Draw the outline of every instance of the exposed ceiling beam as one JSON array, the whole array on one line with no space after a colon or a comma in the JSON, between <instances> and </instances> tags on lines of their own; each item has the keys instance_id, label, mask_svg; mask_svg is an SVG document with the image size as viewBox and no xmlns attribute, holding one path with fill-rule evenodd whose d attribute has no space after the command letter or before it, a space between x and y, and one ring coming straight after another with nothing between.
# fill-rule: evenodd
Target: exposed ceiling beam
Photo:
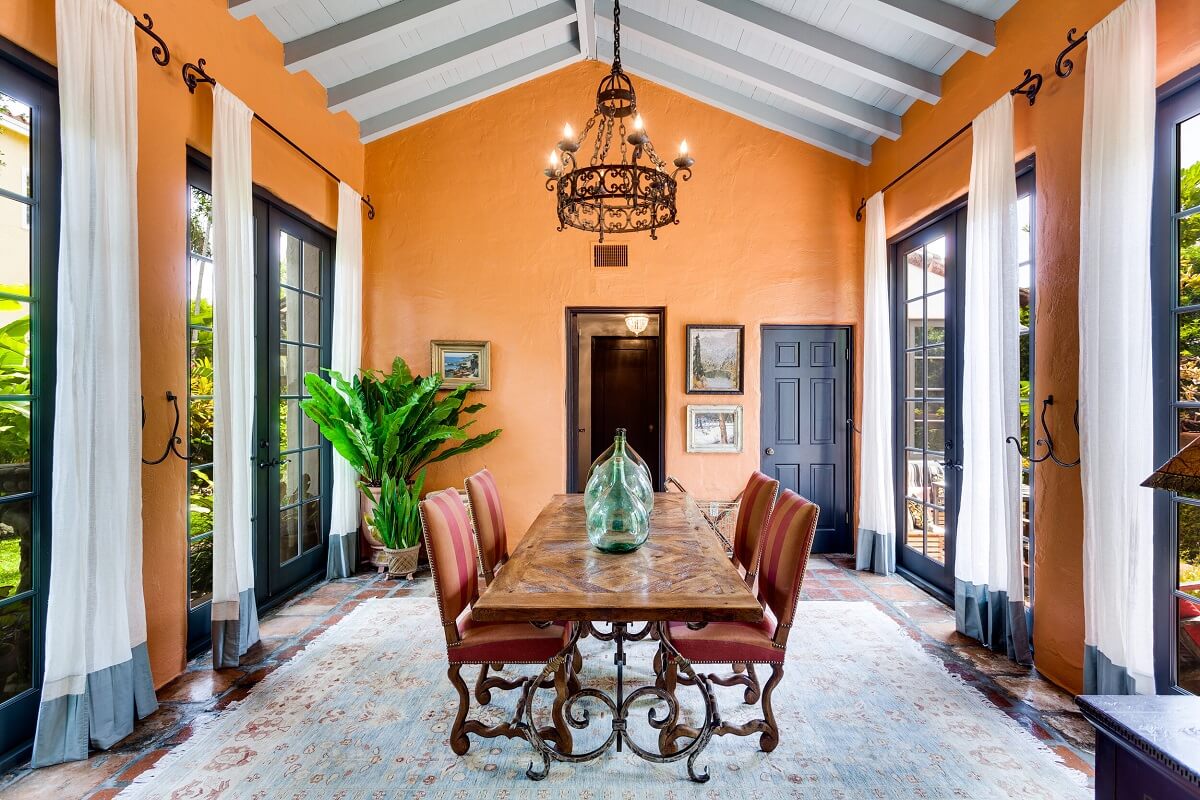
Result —
<instances>
[{"instance_id":1,"label":"exposed ceiling beam","mask_svg":"<svg viewBox=\"0 0 1200 800\"><path fill-rule=\"evenodd\" d=\"M622 64L634 73L688 95L699 101L716 107L792 137L862 164L871 163L871 146L865 142L821 126L727 88L706 81L685 70L665 64L625 48L622 52ZM602 38L597 41L601 60L611 61L613 56L613 43ZM668 146L664 152L671 152Z\"/></svg>"},{"instance_id":2,"label":"exposed ceiling beam","mask_svg":"<svg viewBox=\"0 0 1200 800\"><path fill-rule=\"evenodd\" d=\"M228 9L233 16L238 19L244 19L250 16L259 14L272 9L286 2L286 0L228 0Z\"/></svg>"},{"instance_id":3,"label":"exposed ceiling beam","mask_svg":"<svg viewBox=\"0 0 1200 800\"><path fill-rule=\"evenodd\" d=\"M582 56L575 43L564 43L420 98L402 106L361 121L360 136L363 142L369 142L451 110L499 92L581 60Z\"/></svg>"},{"instance_id":4,"label":"exposed ceiling beam","mask_svg":"<svg viewBox=\"0 0 1200 800\"><path fill-rule=\"evenodd\" d=\"M899 116L767 64L741 52L724 47L704 38L627 7L622 12L622 23L625 28L668 49L707 64L722 73L741 79L808 108L820 114L855 126L866 132L895 140L900 137L901 123ZM608 25L612 23L611 10L604 8L599 15Z\"/></svg>"},{"instance_id":5,"label":"exposed ceiling beam","mask_svg":"<svg viewBox=\"0 0 1200 800\"><path fill-rule=\"evenodd\" d=\"M472 61L494 48L501 47L515 39L552 29L559 29L575 20L577 12L574 0L555 0L550 4L536 9L428 51L329 88L327 96L329 109L334 112L345 110L350 104L366 102L376 98L402 83L447 70L462 63Z\"/></svg>"},{"instance_id":6,"label":"exposed ceiling beam","mask_svg":"<svg viewBox=\"0 0 1200 800\"><path fill-rule=\"evenodd\" d=\"M914 30L980 55L990 55L996 48L996 23L987 18L950 4L944 0L851 0L855 4Z\"/></svg>"},{"instance_id":7,"label":"exposed ceiling beam","mask_svg":"<svg viewBox=\"0 0 1200 800\"><path fill-rule=\"evenodd\" d=\"M595 0L575 0L576 12L578 23L578 30L579 46L584 59L593 60L597 59L596 37Z\"/></svg>"},{"instance_id":8,"label":"exposed ceiling beam","mask_svg":"<svg viewBox=\"0 0 1200 800\"><path fill-rule=\"evenodd\" d=\"M930 103L936 103L940 98L940 79L937 75L757 3L744 0L694 0L739 25L788 48L805 54L877 84Z\"/></svg>"},{"instance_id":9,"label":"exposed ceiling beam","mask_svg":"<svg viewBox=\"0 0 1200 800\"><path fill-rule=\"evenodd\" d=\"M403 0L383 7L284 44L284 66L291 72L297 72L329 59L362 49L380 41L393 40L401 32L418 24L454 15L466 10L468 0Z\"/></svg>"},{"instance_id":10,"label":"exposed ceiling beam","mask_svg":"<svg viewBox=\"0 0 1200 800\"><path fill-rule=\"evenodd\" d=\"M857 5L910 28L948 43L985 56L989 55L995 50L995 23L991 20L940 0L851 0Z\"/></svg>"}]
</instances>

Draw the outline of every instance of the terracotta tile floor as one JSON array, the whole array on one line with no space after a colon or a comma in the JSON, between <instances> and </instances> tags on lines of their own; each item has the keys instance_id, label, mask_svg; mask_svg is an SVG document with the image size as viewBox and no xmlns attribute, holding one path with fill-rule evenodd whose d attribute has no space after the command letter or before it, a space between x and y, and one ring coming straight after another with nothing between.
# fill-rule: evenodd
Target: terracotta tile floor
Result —
<instances>
[{"instance_id":1,"label":"terracotta tile floor","mask_svg":"<svg viewBox=\"0 0 1200 800\"><path fill-rule=\"evenodd\" d=\"M350 579L319 584L263 617L261 625L262 642L248 652L240 669L212 672L208 655L193 660L183 674L159 690L160 711L138 725L133 734L110 752L94 754L88 761L32 771L22 768L0 776L0 797L4 800L38 800L49 798L99 800L112 797L175 746L183 742L232 703L245 698L264 677L300 652L305 645L369 597L430 596L432 586L427 572L408 583L365 573ZM805 581L804 598L814 600L869 600L900 624L913 639L1035 736L1057 751L1069 765L1091 776L1094 747L1093 730L1076 709L1071 697L1038 675L980 647L954 631L953 611L896 575L887 577L853 571L853 559L844 555L812 558Z\"/></svg>"}]
</instances>

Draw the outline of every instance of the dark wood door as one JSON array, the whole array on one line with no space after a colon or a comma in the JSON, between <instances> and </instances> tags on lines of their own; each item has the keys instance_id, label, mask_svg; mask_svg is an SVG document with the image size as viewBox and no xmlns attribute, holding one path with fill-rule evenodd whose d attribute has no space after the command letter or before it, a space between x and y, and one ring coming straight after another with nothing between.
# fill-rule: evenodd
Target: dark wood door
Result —
<instances>
[{"instance_id":1,"label":"dark wood door","mask_svg":"<svg viewBox=\"0 0 1200 800\"><path fill-rule=\"evenodd\" d=\"M848 329L837 327L764 327L762 337L761 471L778 479L782 488L790 489L817 503L821 510L813 551L851 553L849 444L850 353Z\"/></svg>"},{"instance_id":2,"label":"dark wood door","mask_svg":"<svg viewBox=\"0 0 1200 800\"><path fill-rule=\"evenodd\" d=\"M659 438L656 427L659 417L659 363L657 338L617 337L592 337L591 372L592 459L612 444L615 429L626 428L629 443L650 467L654 486L661 485L657 473Z\"/></svg>"}]
</instances>

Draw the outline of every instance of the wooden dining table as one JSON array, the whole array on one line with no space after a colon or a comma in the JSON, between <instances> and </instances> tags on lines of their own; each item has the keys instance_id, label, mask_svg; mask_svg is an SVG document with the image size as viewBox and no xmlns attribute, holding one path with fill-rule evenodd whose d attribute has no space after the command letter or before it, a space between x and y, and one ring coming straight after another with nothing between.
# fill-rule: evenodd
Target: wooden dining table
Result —
<instances>
[{"instance_id":1,"label":"wooden dining table","mask_svg":"<svg viewBox=\"0 0 1200 800\"><path fill-rule=\"evenodd\" d=\"M587 537L582 495L557 495L547 504L497 575L472 608L472 617L481 622L573 623L562 651L528 684L526 700L518 711L520 728L542 759L541 769L530 768L527 774L535 780L547 777L551 761L582 762L597 758L613 746L658 763L687 759L688 776L700 783L708 779L708 771L696 772L695 762L721 721L711 683L675 651L668 634L668 623L759 622L763 609L725 552L724 544L689 494L656 493L647 543L631 553L609 554L595 549ZM603 743L585 752L573 752L568 734L562 747L544 740L533 723L536 690L549 684L564 663L576 655L579 640L587 635L615 646L616 688L615 697L590 687L578 688L558 704L573 728L586 728L590 715L575 716L573 707L585 698L607 706L612 715L612 729ZM663 712L650 711L650 724L661 731L679 717L679 699L660 682L624 692L625 643L650 638L657 639L656 671L671 660L686 679L679 684L698 688L704 707L704 721L693 740L664 748L662 736L657 749L640 745L628 735L628 712L635 701L662 703Z\"/></svg>"}]
</instances>

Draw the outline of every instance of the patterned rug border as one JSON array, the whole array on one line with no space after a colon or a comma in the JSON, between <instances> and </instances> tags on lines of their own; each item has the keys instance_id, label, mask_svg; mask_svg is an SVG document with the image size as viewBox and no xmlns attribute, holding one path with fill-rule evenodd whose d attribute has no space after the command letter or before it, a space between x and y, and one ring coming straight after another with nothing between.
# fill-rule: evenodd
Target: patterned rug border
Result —
<instances>
[{"instance_id":1,"label":"patterned rug border","mask_svg":"<svg viewBox=\"0 0 1200 800\"><path fill-rule=\"evenodd\" d=\"M138 776L115 796L116 800L130 797L135 789L145 788L181 760L186 758L205 741L205 734L209 728L240 709L249 701L270 692L274 685L307 668L306 663L316 649L324 646L345 626L380 605L386 605L422 607L436 614L437 604L432 597L367 598L343 618L309 642L288 661L274 670L251 689L245 698L231 703L195 729L190 737L162 756L152 768ZM841 607L863 610L884 620L900 634L906 648L925 661L933 664L939 673L950 678L958 685L969 690L991 720L998 720L1002 726L1019 735L1037 751L1065 770L1074 784L1086 788L1089 784L1088 776L1067 763L1061 755L988 699L978 687L947 667L945 661L928 652L896 621L870 601L822 600L802 600L801 607ZM512 744L519 747L526 744L513 739Z\"/></svg>"}]
</instances>

